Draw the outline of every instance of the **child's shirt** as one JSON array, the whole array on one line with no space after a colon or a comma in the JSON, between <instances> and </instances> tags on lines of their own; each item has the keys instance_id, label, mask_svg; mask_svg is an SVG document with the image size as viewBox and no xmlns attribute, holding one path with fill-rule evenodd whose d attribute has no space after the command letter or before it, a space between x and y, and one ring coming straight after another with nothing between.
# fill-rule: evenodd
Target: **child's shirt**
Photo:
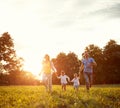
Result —
<instances>
[{"instance_id":1,"label":"child's shirt","mask_svg":"<svg viewBox=\"0 0 120 108\"><path fill-rule=\"evenodd\" d=\"M61 79L61 84L67 84L67 79L70 80L70 78L66 75L61 75L57 78Z\"/></svg>"},{"instance_id":2,"label":"child's shirt","mask_svg":"<svg viewBox=\"0 0 120 108\"><path fill-rule=\"evenodd\" d=\"M77 78L73 78L71 82L73 82L74 87L75 86L80 85L79 79L80 79L78 76Z\"/></svg>"}]
</instances>

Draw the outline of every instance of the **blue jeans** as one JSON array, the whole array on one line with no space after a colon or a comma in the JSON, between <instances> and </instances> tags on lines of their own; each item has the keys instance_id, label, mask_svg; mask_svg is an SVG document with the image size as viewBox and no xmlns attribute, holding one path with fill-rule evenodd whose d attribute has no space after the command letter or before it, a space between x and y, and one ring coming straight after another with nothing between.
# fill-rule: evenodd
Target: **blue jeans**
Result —
<instances>
[{"instance_id":1,"label":"blue jeans","mask_svg":"<svg viewBox=\"0 0 120 108\"><path fill-rule=\"evenodd\" d=\"M84 72L84 79L85 77L86 87L88 91L90 87L91 87L93 79L93 74L90 72Z\"/></svg>"}]
</instances>

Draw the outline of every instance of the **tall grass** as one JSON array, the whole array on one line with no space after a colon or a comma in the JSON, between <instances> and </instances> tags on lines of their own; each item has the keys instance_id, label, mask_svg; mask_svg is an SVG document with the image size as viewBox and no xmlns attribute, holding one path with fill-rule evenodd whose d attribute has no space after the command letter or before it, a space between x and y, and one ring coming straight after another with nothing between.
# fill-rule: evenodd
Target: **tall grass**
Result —
<instances>
[{"instance_id":1,"label":"tall grass","mask_svg":"<svg viewBox=\"0 0 120 108\"><path fill-rule=\"evenodd\" d=\"M53 89L52 93L50 93L46 92L44 86L0 86L0 108L120 108L120 86L118 85L114 85L108 86L110 85L98 86L93 86L89 92L86 91L85 86L82 86L80 87L78 92L75 91L72 86L67 86L67 90L63 92L61 89L61 86L57 85L53 85Z\"/></svg>"}]
</instances>

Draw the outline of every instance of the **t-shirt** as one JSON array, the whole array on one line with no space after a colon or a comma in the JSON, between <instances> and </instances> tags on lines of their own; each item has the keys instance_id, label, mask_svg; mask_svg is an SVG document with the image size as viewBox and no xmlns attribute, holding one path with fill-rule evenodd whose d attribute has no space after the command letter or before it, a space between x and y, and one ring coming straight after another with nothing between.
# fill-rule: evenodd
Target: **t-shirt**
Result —
<instances>
[{"instance_id":1,"label":"t-shirt","mask_svg":"<svg viewBox=\"0 0 120 108\"><path fill-rule=\"evenodd\" d=\"M61 79L61 84L67 84L67 78L69 81L69 77L66 75L59 75L61 76L57 77Z\"/></svg>"},{"instance_id":2,"label":"t-shirt","mask_svg":"<svg viewBox=\"0 0 120 108\"><path fill-rule=\"evenodd\" d=\"M92 73L93 71L93 66L90 64L94 62L94 59L93 58L89 58L87 59L83 59L82 62L84 64L84 68L83 72L88 72Z\"/></svg>"}]
</instances>

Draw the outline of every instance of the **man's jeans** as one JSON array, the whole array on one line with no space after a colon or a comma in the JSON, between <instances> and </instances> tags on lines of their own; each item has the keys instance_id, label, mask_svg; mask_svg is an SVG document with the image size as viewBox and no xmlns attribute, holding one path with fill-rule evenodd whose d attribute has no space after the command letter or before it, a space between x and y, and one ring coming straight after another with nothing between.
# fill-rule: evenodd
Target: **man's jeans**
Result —
<instances>
[{"instance_id":1,"label":"man's jeans","mask_svg":"<svg viewBox=\"0 0 120 108\"><path fill-rule=\"evenodd\" d=\"M93 79L93 74L90 72L84 72L84 79L85 77L86 87L88 91L90 87L91 87Z\"/></svg>"}]
</instances>

